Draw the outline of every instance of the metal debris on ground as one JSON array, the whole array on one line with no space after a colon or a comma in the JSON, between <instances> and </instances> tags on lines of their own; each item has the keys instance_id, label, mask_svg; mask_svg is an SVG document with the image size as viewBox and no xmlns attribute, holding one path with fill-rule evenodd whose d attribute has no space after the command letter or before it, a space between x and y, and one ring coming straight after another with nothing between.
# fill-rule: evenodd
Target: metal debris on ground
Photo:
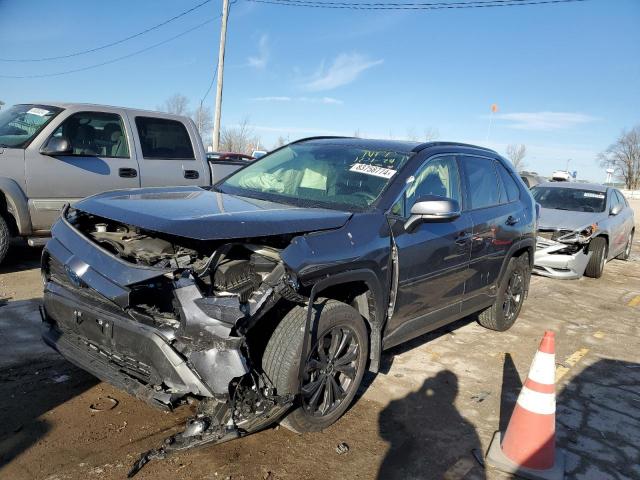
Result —
<instances>
[{"instance_id":1,"label":"metal debris on ground","mask_svg":"<svg viewBox=\"0 0 640 480\"><path fill-rule=\"evenodd\" d=\"M336 450L337 454L342 455L342 454L346 454L349 450L349 445L344 442L342 442L337 445Z\"/></svg>"},{"instance_id":2,"label":"metal debris on ground","mask_svg":"<svg viewBox=\"0 0 640 480\"><path fill-rule=\"evenodd\" d=\"M114 408L119 404L118 400L110 396L100 397L99 396L98 400L90 405L89 408L92 412L98 412L110 410Z\"/></svg>"}]
</instances>

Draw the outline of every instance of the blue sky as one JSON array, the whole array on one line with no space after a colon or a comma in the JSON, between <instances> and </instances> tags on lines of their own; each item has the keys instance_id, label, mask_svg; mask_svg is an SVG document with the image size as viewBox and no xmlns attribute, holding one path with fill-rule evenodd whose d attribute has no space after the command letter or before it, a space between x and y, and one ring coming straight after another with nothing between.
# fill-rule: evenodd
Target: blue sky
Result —
<instances>
[{"instance_id":1,"label":"blue sky","mask_svg":"<svg viewBox=\"0 0 640 480\"><path fill-rule=\"evenodd\" d=\"M401 138L420 136L427 130L437 131L439 139L488 145L503 153L508 143L523 143L528 147L527 166L544 174L568 164L581 178L604 180L595 158L624 129L640 123L640 0L594 0L566 4L440 11L356 11L286 7L239 0L232 6L228 33L222 125L234 125L246 119L269 147L279 135L292 139L317 134L335 134ZM208 88L217 59L219 28L218 19L161 46L108 65L73 74L44 78L0 79L0 99L8 104L41 100L82 101L153 109L174 93L185 94L195 108ZM0 58L55 56L91 48L128 36L160 22L202 1L147 1L113 0L109 2L0 0ZM214 1L163 27L112 48L68 59L32 63L0 62L0 75L48 74L93 65L146 48L219 15L222 1ZM491 103L500 106L487 141ZM212 107L215 98L212 91L206 101Z\"/></svg>"}]
</instances>

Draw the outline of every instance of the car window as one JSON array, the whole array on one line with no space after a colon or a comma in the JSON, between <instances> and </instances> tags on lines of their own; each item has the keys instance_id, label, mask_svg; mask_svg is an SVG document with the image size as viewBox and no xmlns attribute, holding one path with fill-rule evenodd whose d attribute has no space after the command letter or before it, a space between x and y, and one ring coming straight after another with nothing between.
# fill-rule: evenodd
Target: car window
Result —
<instances>
[{"instance_id":1,"label":"car window","mask_svg":"<svg viewBox=\"0 0 640 480\"><path fill-rule=\"evenodd\" d=\"M26 104L21 105L16 105L0 112L0 147L19 148L25 148L46 125L57 115L63 110L61 108L44 105Z\"/></svg>"},{"instance_id":2,"label":"car window","mask_svg":"<svg viewBox=\"0 0 640 480\"><path fill-rule=\"evenodd\" d=\"M521 178L525 185L529 188L531 187L529 180L526 176L521 176Z\"/></svg>"},{"instance_id":3,"label":"car window","mask_svg":"<svg viewBox=\"0 0 640 480\"><path fill-rule=\"evenodd\" d=\"M146 159L168 159L195 160L194 152L188 132L184 124L178 121L167 119L148 117L136 117L135 122L139 134L143 157Z\"/></svg>"},{"instance_id":4,"label":"car window","mask_svg":"<svg viewBox=\"0 0 640 480\"><path fill-rule=\"evenodd\" d=\"M406 213L410 212L411 208L416 201L425 196L432 195L454 199L460 203L460 195L459 174L457 164L454 156L442 156L429 160L414 176L415 179L407 189L405 195L405 203Z\"/></svg>"},{"instance_id":5,"label":"car window","mask_svg":"<svg viewBox=\"0 0 640 480\"><path fill-rule=\"evenodd\" d=\"M614 191L614 192L617 197L619 202L623 207L627 206L627 203L625 198L623 194L617 190Z\"/></svg>"},{"instance_id":6,"label":"car window","mask_svg":"<svg viewBox=\"0 0 640 480\"><path fill-rule=\"evenodd\" d=\"M71 155L78 156L96 156L110 158L129 158L129 151L127 139L122 119L118 114L102 112L80 112L70 116L55 130L52 136L65 138L69 141L72 151Z\"/></svg>"},{"instance_id":7,"label":"car window","mask_svg":"<svg viewBox=\"0 0 640 480\"><path fill-rule=\"evenodd\" d=\"M478 157L468 156L464 156L462 162L464 167L466 184L469 198L470 208L475 209L483 208L493 206L499 204L498 181L493 160Z\"/></svg>"},{"instance_id":8,"label":"car window","mask_svg":"<svg viewBox=\"0 0 640 480\"><path fill-rule=\"evenodd\" d=\"M606 196L605 192L599 191L565 187L535 186L531 191L535 200L544 208L569 211L584 212L604 212L606 207Z\"/></svg>"},{"instance_id":9,"label":"car window","mask_svg":"<svg viewBox=\"0 0 640 480\"><path fill-rule=\"evenodd\" d=\"M503 186L506 191L506 201L513 202L519 199L520 191L515 181L511 175L504 166L503 167L500 163L496 163L496 167ZM504 199L501 196L501 203L506 203Z\"/></svg>"},{"instance_id":10,"label":"car window","mask_svg":"<svg viewBox=\"0 0 640 480\"><path fill-rule=\"evenodd\" d=\"M221 191L237 195L289 203L302 206L321 206L346 210L366 208L374 203L412 155L412 152L400 152L367 148L363 146L344 145L339 143L333 144L329 142L309 142L289 145L260 159L252 161L249 165L233 174L217 186Z\"/></svg>"}]
</instances>

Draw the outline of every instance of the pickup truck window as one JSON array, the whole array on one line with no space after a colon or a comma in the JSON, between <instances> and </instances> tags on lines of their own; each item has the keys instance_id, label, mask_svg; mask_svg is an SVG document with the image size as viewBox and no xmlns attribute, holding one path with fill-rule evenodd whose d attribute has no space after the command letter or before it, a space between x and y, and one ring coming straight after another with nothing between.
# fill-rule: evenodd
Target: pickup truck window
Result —
<instances>
[{"instance_id":1,"label":"pickup truck window","mask_svg":"<svg viewBox=\"0 0 640 480\"><path fill-rule=\"evenodd\" d=\"M53 137L64 137L70 142L73 156L95 156L109 158L130 158L126 134L121 117L117 114L102 112L81 112L72 115L63 122L53 133Z\"/></svg>"},{"instance_id":2,"label":"pickup truck window","mask_svg":"<svg viewBox=\"0 0 640 480\"><path fill-rule=\"evenodd\" d=\"M32 140L52 119L62 111L61 108L44 105L26 104L13 106L5 111L0 112L0 147L19 148L26 148Z\"/></svg>"},{"instance_id":3,"label":"pickup truck window","mask_svg":"<svg viewBox=\"0 0 640 480\"><path fill-rule=\"evenodd\" d=\"M146 159L173 160L177 159L182 160L195 160L194 151L186 128L181 122L167 119L137 116L135 120L140 139L143 156Z\"/></svg>"}]
</instances>

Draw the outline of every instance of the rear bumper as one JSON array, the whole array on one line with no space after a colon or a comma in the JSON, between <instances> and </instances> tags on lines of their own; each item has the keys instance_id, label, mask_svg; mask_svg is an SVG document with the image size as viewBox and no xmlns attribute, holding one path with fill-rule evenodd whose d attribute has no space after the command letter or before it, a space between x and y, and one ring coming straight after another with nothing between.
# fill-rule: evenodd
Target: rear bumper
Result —
<instances>
[{"instance_id":1,"label":"rear bumper","mask_svg":"<svg viewBox=\"0 0 640 480\"><path fill-rule=\"evenodd\" d=\"M592 252L585 253L583 248L572 254L555 253L566 248L569 245L551 240L543 239L539 237L534 258L534 264L533 273L543 276L562 279L577 279L582 278Z\"/></svg>"}]
</instances>

